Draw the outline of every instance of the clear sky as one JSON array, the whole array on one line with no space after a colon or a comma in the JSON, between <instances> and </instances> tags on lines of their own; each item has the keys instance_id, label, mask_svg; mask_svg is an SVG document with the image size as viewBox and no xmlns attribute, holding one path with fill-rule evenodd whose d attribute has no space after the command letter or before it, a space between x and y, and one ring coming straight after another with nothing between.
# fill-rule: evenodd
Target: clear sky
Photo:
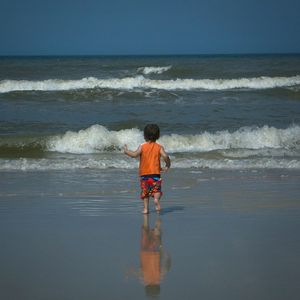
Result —
<instances>
[{"instance_id":1,"label":"clear sky","mask_svg":"<svg viewBox=\"0 0 300 300\"><path fill-rule=\"evenodd\" d=\"M218 54L241 53L300 53L300 0L153 0L0 0L0 55L64 55L131 54Z\"/></svg>"}]
</instances>

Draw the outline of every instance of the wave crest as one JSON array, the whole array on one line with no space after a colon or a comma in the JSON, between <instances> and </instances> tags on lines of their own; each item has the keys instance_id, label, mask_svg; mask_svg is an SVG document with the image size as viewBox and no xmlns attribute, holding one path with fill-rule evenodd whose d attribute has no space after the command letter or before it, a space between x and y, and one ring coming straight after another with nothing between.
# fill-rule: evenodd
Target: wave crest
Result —
<instances>
[{"instance_id":1,"label":"wave crest","mask_svg":"<svg viewBox=\"0 0 300 300\"><path fill-rule=\"evenodd\" d=\"M253 128L249 127L241 128L233 133L226 130L213 133L206 132L194 135L181 135L177 134L165 135L160 138L159 142L164 145L166 149L169 153L206 152L217 150L244 149L260 149L269 148L274 149L287 148L300 149L300 126L294 125L286 129L279 129L267 126ZM50 138L47 143L47 150L65 153L77 153L75 154L110 152L119 152L126 143L130 148L135 149L143 142L143 132L135 128L116 131L110 131L103 126L97 124L77 132L68 131L63 135Z\"/></svg>"},{"instance_id":2,"label":"wave crest","mask_svg":"<svg viewBox=\"0 0 300 300\"><path fill-rule=\"evenodd\" d=\"M251 128L249 127L241 128L233 132L225 130L212 133L206 132L193 135L184 135L176 134L164 135L158 140L171 156L173 168L247 169L270 169L275 168L300 169L300 126L293 125L285 129L281 129L267 126ZM107 169L111 168L126 169L138 168L138 161L127 157L121 152L125 143L130 149L135 150L144 140L142 131L135 128L112 131L103 126L96 124L88 128L77 131L69 131L61 135L49 137L42 137L31 139L21 138L5 139L0 142L0 170L22 170L26 171L35 170L58 170L91 168L96 169ZM94 154L92 155L76 155L78 154ZM57 152L51 155L47 152Z\"/></svg>"},{"instance_id":3,"label":"wave crest","mask_svg":"<svg viewBox=\"0 0 300 300\"><path fill-rule=\"evenodd\" d=\"M173 154L180 154L180 156L192 155L201 157L228 158L240 159L248 157L289 157L300 158L300 126L296 125L292 125L285 129L280 129L266 125L262 127L244 127L232 132L225 130L214 132L204 132L192 135L184 134L174 134L162 135L158 141L163 145L168 153ZM0 145L0 157L46 157L48 152L66 153L75 154L94 154L109 153L113 155L121 153L124 145L127 144L130 149L135 150L140 144L144 142L143 132L137 128L125 129L117 131L109 130L105 127L96 123L88 128L77 131L68 131L61 135L33 137L10 137L2 139Z\"/></svg>"},{"instance_id":4,"label":"wave crest","mask_svg":"<svg viewBox=\"0 0 300 300\"><path fill-rule=\"evenodd\" d=\"M96 124L86 129L80 130L79 132L67 131L64 135L60 136L56 136L49 139L47 143L47 150L65 153L83 154L96 153L116 151L120 151L123 146L128 143L137 147L141 143L143 139L142 132L135 128L131 129L127 129L118 131L110 131L103 126Z\"/></svg>"},{"instance_id":5,"label":"wave crest","mask_svg":"<svg viewBox=\"0 0 300 300\"><path fill-rule=\"evenodd\" d=\"M41 81L17 80L4 80L0 81L0 93L7 93L17 91L61 91L83 89L93 89L98 88L102 89L123 90L131 91L137 89L154 89L171 91L174 90L194 90L198 89L205 90L221 90L244 89L261 89L286 88L300 85L300 75L288 77L259 77L249 78L227 79L187 79L165 80L159 80L147 79L141 75L134 77L103 79L98 79L94 77L84 78L77 80L68 80L52 79Z\"/></svg>"},{"instance_id":6,"label":"wave crest","mask_svg":"<svg viewBox=\"0 0 300 300\"><path fill-rule=\"evenodd\" d=\"M158 67L152 67L154 66L146 67L142 67L137 69L137 70L139 73L143 73L144 75L155 74L161 74L171 69L172 68L171 64L170 66Z\"/></svg>"},{"instance_id":7,"label":"wave crest","mask_svg":"<svg viewBox=\"0 0 300 300\"><path fill-rule=\"evenodd\" d=\"M237 149L244 149L283 148L300 147L300 126L293 126L286 129L279 129L267 126L264 126L259 128L254 128L248 127L242 128L234 132L230 132L227 130L214 133L205 132L197 135L182 135L173 134L169 136L162 136L161 141L171 152L204 152L216 150Z\"/></svg>"}]
</instances>

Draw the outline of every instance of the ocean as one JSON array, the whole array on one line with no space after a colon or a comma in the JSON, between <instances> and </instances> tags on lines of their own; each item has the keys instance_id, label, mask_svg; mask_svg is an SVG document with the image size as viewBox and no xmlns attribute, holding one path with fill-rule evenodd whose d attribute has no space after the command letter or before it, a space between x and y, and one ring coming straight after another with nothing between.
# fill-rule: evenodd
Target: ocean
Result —
<instances>
[{"instance_id":1,"label":"ocean","mask_svg":"<svg viewBox=\"0 0 300 300\"><path fill-rule=\"evenodd\" d=\"M157 123L161 129L160 142L171 156L173 168L198 169L235 169L239 170L260 169L300 169L300 55L232 55L228 56L193 56L55 57L0 57L0 171L28 171L94 169L135 169L139 163L123 155L122 148L125 143L133 150L143 141L143 129L146 123Z\"/></svg>"},{"instance_id":2,"label":"ocean","mask_svg":"<svg viewBox=\"0 0 300 300\"><path fill-rule=\"evenodd\" d=\"M300 55L268 55L232 56L78 57L0 57L0 299L73 299L147 299L156 296L160 299L241 299L246 298L260 300L299 299L300 203ZM161 130L160 141L172 159L171 169L162 175L162 211L158 215L151 200L149 215L141 215L143 202L139 200L138 160L123 155L124 144L134 151L143 140L143 129L146 123L157 123ZM149 269L141 261L146 237L149 243ZM150 242L153 236L159 243L159 250Z\"/></svg>"}]
</instances>

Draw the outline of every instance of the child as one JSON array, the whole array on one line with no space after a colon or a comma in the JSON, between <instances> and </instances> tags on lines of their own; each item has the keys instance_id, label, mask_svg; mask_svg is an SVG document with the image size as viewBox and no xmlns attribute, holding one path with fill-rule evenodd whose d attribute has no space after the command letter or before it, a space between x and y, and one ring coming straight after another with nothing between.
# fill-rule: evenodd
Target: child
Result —
<instances>
[{"instance_id":1,"label":"child","mask_svg":"<svg viewBox=\"0 0 300 300\"><path fill-rule=\"evenodd\" d=\"M140 157L139 173L140 177L141 189L141 198L144 203L144 208L143 213L148 215L149 211L149 198L151 195L154 199L156 211L159 212L161 208L160 203L160 198L162 194L161 187L161 179L160 172L166 172L170 167L171 163L169 157L162 146L156 142L160 135L160 131L159 127L155 124L147 124L144 129L144 138L146 142L140 145L136 151L132 151L128 150L127 145L124 146L124 153L129 156L133 158ZM166 164L164 168L161 168L160 162L161 156Z\"/></svg>"}]
</instances>

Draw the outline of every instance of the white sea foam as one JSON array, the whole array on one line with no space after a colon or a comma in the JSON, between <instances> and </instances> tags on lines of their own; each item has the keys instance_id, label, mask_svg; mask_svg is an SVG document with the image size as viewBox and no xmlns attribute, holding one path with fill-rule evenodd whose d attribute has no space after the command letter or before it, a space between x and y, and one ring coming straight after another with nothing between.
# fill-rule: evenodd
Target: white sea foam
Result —
<instances>
[{"instance_id":1,"label":"white sea foam","mask_svg":"<svg viewBox=\"0 0 300 300\"><path fill-rule=\"evenodd\" d=\"M119 150L126 144L130 144L131 147L136 147L143 142L143 136L142 132L135 128L131 129L116 131L110 131L103 126L97 124L85 129L78 131L80 132L67 131L64 135L60 136L56 136L49 139L47 143L47 149L50 151L54 151L64 153L86 154L91 153L102 153L100 152Z\"/></svg>"},{"instance_id":2,"label":"white sea foam","mask_svg":"<svg viewBox=\"0 0 300 300\"><path fill-rule=\"evenodd\" d=\"M171 69L173 67L171 66L157 67L151 66L149 67L144 67L138 68L138 70L137 71L144 74L144 75L155 74L161 74Z\"/></svg>"},{"instance_id":3,"label":"white sea foam","mask_svg":"<svg viewBox=\"0 0 300 300\"><path fill-rule=\"evenodd\" d=\"M0 160L0 170L5 171L19 170L24 171L36 171L59 170L65 170L88 169L109 169L113 168L124 169L132 169L137 167L137 163L133 161L126 160L126 158L112 159L108 159L82 158L73 159L58 158L50 159L25 159L25 158L13 160Z\"/></svg>"},{"instance_id":4,"label":"white sea foam","mask_svg":"<svg viewBox=\"0 0 300 300\"><path fill-rule=\"evenodd\" d=\"M204 168L217 169L276 169L280 168L293 169L300 169L300 126L292 125L285 129L266 126L253 128L247 127L231 132L225 130L212 133L206 132L193 135L184 135L176 134L164 135L158 140L171 156L173 168L191 168L200 169ZM123 145L127 144L130 149L134 150L144 141L143 132L136 128L112 131L103 126L96 124L77 132L69 131L64 134L41 139L46 151L56 152L49 157L46 153L45 158L17 159L0 159L0 171L7 171L15 170L32 171L55 170L70 170L91 168L104 170L112 168L123 169L138 169L138 160L131 159L122 153Z\"/></svg>"},{"instance_id":5,"label":"white sea foam","mask_svg":"<svg viewBox=\"0 0 300 300\"><path fill-rule=\"evenodd\" d=\"M26 159L4 160L0 160L0 171L34 171L65 170L90 169L102 170L115 168L132 170L138 168L138 161L121 157L121 155L117 155L116 157L110 159L108 158L88 158L66 159L62 158L46 159ZM229 170L256 169L300 169L300 161L295 159L276 158L278 159L270 158L244 159L240 160L232 159L200 159L194 158L188 159L184 158L178 159L172 157L172 168L185 169L201 169L205 168L210 169L225 169Z\"/></svg>"},{"instance_id":6,"label":"white sea foam","mask_svg":"<svg viewBox=\"0 0 300 300\"><path fill-rule=\"evenodd\" d=\"M218 160L216 159L212 160L204 159L186 159L178 160L174 163L173 167L178 168L186 168L205 169L203 168L212 169L240 170L245 169L300 169L300 160L286 159L262 158L257 159L251 159L253 160L246 159L242 160L228 159L222 159Z\"/></svg>"},{"instance_id":7,"label":"white sea foam","mask_svg":"<svg viewBox=\"0 0 300 300\"><path fill-rule=\"evenodd\" d=\"M281 87L283 88L296 86L300 85L300 75L288 77L261 77L249 78L227 79L187 79L165 80L159 80L147 79L141 75L134 77L103 79L98 79L94 77L85 78L77 80L68 80L52 79L41 81L17 80L4 80L0 81L0 93L5 93L17 91L57 91L83 89L93 89L97 88L101 89L124 90L129 91L139 89L155 89L172 91L173 90L193 90L197 89L210 90L249 89L268 89Z\"/></svg>"},{"instance_id":8,"label":"white sea foam","mask_svg":"<svg viewBox=\"0 0 300 300\"><path fill-rule=\"evenodd\" d=\"M249 149L280 148L299 147L300 139L300 126L292 126L286 129L279 129L267 126L264 126L259 128L254 128L248 127L242 128L234 132L230 132L227 130L213 133L205 132L201 134L193 135L182 135L174 134L167 136L163 136L160 141L167 146L170 152L204 152L216 150L235 149Z\"/></svg>"},{"instance_id":9,"label":"white sea foam","mask_svg":"<svg viewBox=\"0 0 300 300\"><path fill-rule=\"evenodd\" d=\"M164 135L158 140L165 147L169 153L184 153L188 152L201 153L215 150L246 149L263 149L267 148L272 149L300 149L300 127L295 124L285 129L278 129L274 127L265 126L257 128L245 127L233 132L230 132L226 130L213 133L205 132L194 135L180 135L178 134ZM88 128L77 132L67 131L64 135L51 137L47 143L47 147L48 151L54 151L64 153L86 154L90 153L113 152L120 152L124 144L128 144L131 149L136 149L143 141L143 132L135 128L116 131L110 131L103 126L96 124Z\"/></svg>"},{"instance_id":10,"label":"white sea foam","mask_svg":"<svg viewBox=\"0 0 300 300\"><path fill-rule=\"evenodd\" d=\"M281 148L277 149L273 148L265 148L261 149L229 149L217 151L224 157L229 158L241 159L245 158L266 157L284 157L288 158L289 157L291 158L300 157L300 151L294 148Z\"/></svg>"}]
</instances>

